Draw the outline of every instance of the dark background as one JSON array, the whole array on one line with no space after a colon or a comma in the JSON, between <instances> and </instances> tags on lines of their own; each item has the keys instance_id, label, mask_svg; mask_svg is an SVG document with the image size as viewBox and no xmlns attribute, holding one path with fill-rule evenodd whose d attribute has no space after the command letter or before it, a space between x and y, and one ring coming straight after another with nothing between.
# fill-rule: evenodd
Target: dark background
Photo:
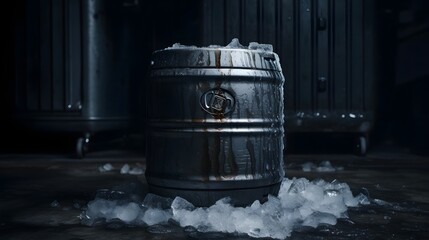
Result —
<instances>
[{"instance_id":1,"label":"dark background","mask_svg":"<svg viewBox=\"0 0 429 240\"><path fill-rule=\"evenodd\" d=\"M428 154L429 115L429 2L424 0L397 1L385 0L378 0L376 4L376 26L377 52L376 113L375 125L371 135L371 149L383 148L409 151L420 154ZM164 0L160 1L140 1L136 9L138 13L137 21L140 30L137 35L141 45L135 48L140 71L135 74L135 79L141 84L139 98L135 107L137 119L132 131L137 136L143 135L144 84L150 62L150 53L155 50L167 47L177 42L187 45L202 46L204 30L201 22L203 1L195 0L180 1ZM2 41L0 92L0 104L1 108L0 131L3 137L2 152L27 152L68 150L74 140L61 134L53 136L22 128L16 121L14 100L16 96L14 91L15 73L21 70L15 66L16 34L16 25L24 18L25 1L10 1L3 3L1 19ZM329 148L333 151L341 151L343 141L334 137L301 135L297 137L297 149L303 152L310 152L320 147L323 142L323 148ZM139 137L133 145L137 150L144 150L144 144Z\"/></svg>"}]
</instances>

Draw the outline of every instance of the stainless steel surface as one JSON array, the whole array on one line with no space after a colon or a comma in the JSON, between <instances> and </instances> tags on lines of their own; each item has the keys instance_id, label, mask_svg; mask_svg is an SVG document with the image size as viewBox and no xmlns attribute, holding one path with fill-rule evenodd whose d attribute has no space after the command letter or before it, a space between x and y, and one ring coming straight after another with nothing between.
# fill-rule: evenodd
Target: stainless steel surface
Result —
<instances>
[{"instance_id":1,"label":"stainless steel surface","mask_svg":"<svg viewBox=\"0 0 429 240\"><path fill-rule=\"evenodd\" d=\"M181 48L157 51L153 54L153 58L149 90L147 155L148 165L146 176L153 191L161 195L171 196L176 195L184 196L197 205L208 205L226 195L230 195L242 204L252 202L278 190L278 186L284 175L283 162L284 134L283 123L283 87L284 81L278 57L275 53L243 49L209 48ZM238 190L249 192L238 194Z\"/></svg>"}]
</instances>

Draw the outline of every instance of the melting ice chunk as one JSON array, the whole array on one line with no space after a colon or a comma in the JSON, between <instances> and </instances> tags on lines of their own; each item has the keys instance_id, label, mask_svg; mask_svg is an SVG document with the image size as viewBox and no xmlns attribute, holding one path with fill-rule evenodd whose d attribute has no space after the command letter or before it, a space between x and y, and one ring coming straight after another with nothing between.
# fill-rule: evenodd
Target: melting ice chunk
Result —
<instances>
[{"instance_id":1,"label":"melting ice chunk","mask_svg":"<svg viewBox=\"0 0 429 240\"><path fill-rule=\"evenodd\" d=\"M161 223L166 222L172 217L171 213L168 211L163 210L155 208L150 208L145 211L143 217L142 215L141 221L148 225L153 225Z\"/></svg>"},{"instance_id":2,"label":"melting ice chunk","mask_svg":"<svg viewBox=\"0 0 429 240\"><path fill-rule=\"evenodd\" d=\"M255 50L259 50L269 52L273 52L273 46L270 44L261 44L256 42L252 42L250 43L249 44L248 49Z\"/></svg>"},{"instance_id":3,"label":"melting ice chunk","mask_svg":"<svg viewBox=\"0 0 429 240\"><path fill-rule=\"evenodd\" d=\"M52 201L54 202L51 202L50 206L54 208L56 208L60 207L60 203L56 200Z\"/></svg>"},{"instance_id":4,"label":"melting ice chunk","mask_svg":"<svg viewBox=\"0 0 429 240\"><path fill-rule=\"evenodd\" d=\"M109 163L107 163L103 165L98 168L99 171L101 172L105 172L110 171L114 169L112 165Z\"/></svg>"},{"instance_id":5,"label":"melting ice chunk","mask_svg":"<svg viewBox=\"0 0 429 240\"><path fill-rule=\"evenodd\" d=\"M130 168L129 164L124 164L121 168L120 173L123 174L128 174L130 170Z\"/></svg>"},{"instance_id":6,"label":"melting ice chunk","mask_svg":"<svg viewBox=\"0 0 429 240\"><path fill-rule=\"evenodd\" d=\"M145 197L142 203L142 206L148 208L169 209L172 205L172 199L162 197L154 194L148 193Z\"/></svg>"},{"instance_id":7,"label":"melting ice chunk","mask_svg":"<svg viewBox=\"0 0 429 240\"><path fill-rule=\"evenodd\" d=\"M129 172L129 174L134 175L140 175L144 173L143 169L138 167L133 167Z\"/></svg>"},{"instance_id":8,"label":"melting ice chunk","mask_svg":"<svg viewBox=\"0 0 429 240\"><path fill-rule=\"evenodd\" d=\"M168 49L192 49L197 48L196 46L192 45L183 45L180 43L175 43L170 47L165 48Z\"/></svg>"},{"instance_id":9,"label":"melting ice chunk","mask_svg":"<svg viewBox=\"0 0 429 240\"><path fill-rule=\"evenodd\" d=\"M129 203L124 205L119 205L115 207L112 213L113 216L127 223L131 222L135 220L139 214L140 210L139 204L132 202Z\"/></svg>"},{"instance_id":10,"label":"melting ice chunk","mask_svg":"<svg viewBox=\"0 0 429 240\"><path fill-rule=\"evenodd\" d=\"M144 173L144 169L138 166L132 167L128 164L125 164L121 167L120 172L122 174L127 174L136 175L140 175Z\"/></svg>"},{"instance_id":11,"label":"melting ice chunk","mask_svg":"<svg viewBox=\"0 0 429 240\"><path fill-rule=\"evenodd\" d=\"M329 162L331 161L323 161L318 165L311 162L307 162L301 165L304 172L309 172L313 171L318 172L330 172L339 171L345 169L342 167L335 167Z\"/></svg>"},{"instance_id":12,"label":"melting ice chunk","mask_svg":"<svg viewBox=\"0 0 429 240\"><path fill-rule=\"evenodd\" d=\"M236 48L243 49L246 48L242 45L240 43L238 38L233 38L230 43L225 47L228 48Z\"/></svg>"}]
</instances>

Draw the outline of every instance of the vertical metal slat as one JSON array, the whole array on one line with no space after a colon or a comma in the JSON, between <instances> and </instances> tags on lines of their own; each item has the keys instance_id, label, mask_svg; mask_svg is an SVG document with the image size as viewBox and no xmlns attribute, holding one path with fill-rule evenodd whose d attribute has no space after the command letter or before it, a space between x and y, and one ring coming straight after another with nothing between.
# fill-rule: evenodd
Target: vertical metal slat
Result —
<instances>
[{"instance_id":1,"label":"vertical metal slat","mask_svg":"<svg viewBox=\"0 0 429 240\"><path fill-rule=\"evenodd\" d=\"M51 35L52 31L51 26L51 0L41 0L40 9L40 67L40 109L44 111L48 111L52 109L52 82L51 69L52 65L51 52Z\"/></svg>"},{"instance_id":2,"label":"vertical metal slat","mask_svg":"<svg viewBox=\"0 0 429 240\"><path fill-rule=\"evenodd\" d=\"M243 3L244 10L243 17L242 27L243 29L242 41L245 43L251 42L253 41L257 41L257 28L258 30L257 24L258 26L257 17L257 6L259 1L257 0L244 0Z\"/></svg>"},{"instance_id":3,"label":"vertical metal slat","mask_svg":"<svg viewBox=\"0 0 429 240\"><path fill-rule=\"evenodd\" d=\"M65 76L66 84L66 109L71 110L79 110L81 99L80 100L81 94L81 32L80 25L81 27L80 8L80 1L68 0L66 2L66 18L65 22L66 28L65 38L66 54L66 72Z\"/></svg>"},{"instance_id":4,"label":"vertical metal slat","mask_svg":"<svg viewBox=\"0 0 429 240\"><path fill-rule=\"evenodd\" d=\"M226 43L224 43L224 37L225 33L224 24L225 20L224 13L224 1L221 1L215 0L213 1L212 2L212 30L213 34L212 35L212 43L209 44L213 44L222 45Z\"/></svg>"},{"instance_id":5,"label":"vertical metal slat","mask_svg":"<svg viewBox=\"0 0 429 240\"><path fill-rule=\"evenodd\" d=\"M331 30L335 31L333 32L334 61L334 73L333 71L334 79L334 97L335 105L334 109L341 112L346 111L347 101L347 87L346 82L347 78L346 65L346 34L346 5L345 1L333 1L334 5L333 11L330 16L335 16Z\"/></svg>"},{"instance_id":6,"label":"vertical metal slat","mask_svg":"<svg viewBox=\"0 0 429 240\"><path fill-rule=\"evenodd\" d=\"M312 107L312 83L311 85L312 79L312 34L311 11L312 11L311 0L300 1L299 11L300 15L299 18L299 40L298 45L299 53L298 80L297 84L298 88L299 109L305 112L307 111L311 111Z\"/></svg>"},{"instance_id":7,"label":"vertical metal slat","mask_svg":"<svg viewBox=\"0 0 429 240\"><path fill-rule=\"evenodd\" d=\"M39 16L38 11L41 5L40 1L34 0L36 1L29 1L27 5L26 14L27 17L26 22L26 70L27 70L25 79L26 85L26 89L25 93L26 99L26 106L27 110L31 111L35 111L39 109L40 97L39 99L40 89L40 84L39 80L40 74L39 64L40 60L40 20Z\"/></svg>"},{"instance_id":8,"label":"vertical metal slat","mask_svg":"<svg viewBox=\"0 0 429 240\"><path fill-rule=\"evenodd\" d=\"M213 22L212 1L211 0L210 0L203 1L203 44L208 46L209 45L213 42L213 32L212 28Z\"/></svg>"},{"instance_id":9,"label":"vertical metal slat","mask_svg":"<svg viewBox=\"0 0 429 240\"><path fill-rule=\"evenodd\" d=\"M364 90L363 87L363 50L364 52L363 45L363 10L361 1L351 1L352 6L351 17L351 23L352 35L350 36L351 46L351 61L352 59L351 68L351 91L355 91L354 92L351 104L351 111L363 111L363 96L362 94Z\"/></svg>"},{"instance_id":10,"label":"vertical metal slat","mask_svg":"<svg viewBox=\"0 0 429 240\"><path fill-rule=\"evenodd\" d=\"M368 0L363 0L363 10L364 8L363 22L364 28L363 26L364 46L363 44L364 52L364 62L363 91L362 91L364 103L364 111L368 111L373 110L374 106L374 85L375 77L374 75L376 62L373 60L377 57L374 55L375 51L374 35L375 29L375 5L374 1Z\"/></svg>"},{"instance_id":11,"label":"vertical metal slat","mask_svg":"<svg viewBox=\"0 0 429 240\"><path fill-rule=\"evenodd\" d=\"M275 28L276 21L275 6L276 8L275 0L265 0L260 2L263 6L261 13L262 13L261 20L262 18L261 33L260 42L274 44L275 42L276 36L275 38L276 33Z\"/></svg>"},{"instance_id":12,"label":"vertical metal slat","mask_svg":"<svg viewBox=\"0 0 429 240\"><path fill-rule=\"evenodd\" d=\"M65 91L64 86L65 82L64 63L65 65L64 52L64 40L65 42L64 34L65 36L64 27L64 1L52 0L52 102L52 107L54 111L63 111L65 106Z\"/></svg>"},{"instance_id":13,"label":"vertical metal slat","mask_svg":"<svg viewBox=\"0 0 429 240\"><path fill-rule=\"evenodd\" d=\"M240 4L239 0L229 0L225 2L225 20L226 18L225 27L225 37L226 42L232 41L230 40L234 38L238 38L241 40L239 33L240 33Z\"/></svg>"},{"instance_id":14,"label":"vertical metal slat","mask_svg":"<svg viewBox=\"0 0 429 240\"><path fill-rule=\"evenodd\" d=\"M329 112L329 82L331 81L329 71L329 36L328 31L330 31L330 27L328 23L328 8L329 4L328 0L317 0L317 10L316 19L317 37L316 52L317 50L317 73L315 81L317 82L316 86L315 86L317 94L317 108L319 112ZM325 27L323 30L319 24L322 24L321 21L325 21Z\"/></svg>"},{"instance_id":15,"label":"vertical metal slat","mask_svg":"<svg viewBox=\"0 0 429 240\"><path fill-rule=\"evenodd\" d=\"M286 81L285 82L285 112L295 112L296 110L295 90L296 74L296 65L297 49L295 46L296 41L295 26L296 19L295 4L295 0L283 0L282 9L283 12L282 19L283 26L281 30L281 36L283 48L280 57L282 61L283 70L285 74Z\"/></svg>"}]
</instances>

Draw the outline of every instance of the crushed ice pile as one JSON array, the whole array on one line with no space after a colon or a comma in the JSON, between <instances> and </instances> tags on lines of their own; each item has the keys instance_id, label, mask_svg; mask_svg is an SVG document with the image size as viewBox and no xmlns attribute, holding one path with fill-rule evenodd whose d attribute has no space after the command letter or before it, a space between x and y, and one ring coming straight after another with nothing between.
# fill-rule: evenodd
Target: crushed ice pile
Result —
<instances>
[{"instance_id":1,"label":"crushed ice pile","mask_svg":"<svg viewBox=\"0 0 429 240\"><path fill-rule=\"evenodd\" d=\"M115 168L109 163L105 163L107 164L104 164L98 168L99 172L106 172L111 171Z\"/></svg>"},{"instance_id":2,"label":"crushed ice pile","mask_svg":"<svg viewBox=\"0 0 429 240\"><path fill-rule=\"evenodd\" d=\"M301 165L304 172L332 172L344 170L344 168L342 167L335 167L329 162L331 161L323 161L319 164L318 165L311 162L307 162Z\"/></svg>"},{"instance_id":3,"label":"crushed ice pile","mask_svg":"<svg viewBox=\"0 0 429 240\"><path fill-rule=\"evenodd\" d=\"M246 49L263 51L268 52L273 52L273 46L270 44L263 44L256 42L250 42L248 46L244 46L240 43L238 38L233 38L230 43L225 46L215 45L209 45L208 48L221 48L242 49ZM179 43L175 43L170 47L165 48L168 49L193 49L197 48L196 46L192 45L183 45Z\"/></svg>"},{"instance_id":4,"label":"crushed ice pile","mask_svg":"<svg viewBox=\"0 0 429 240\"><path fill-rule=\"evenodd\" d=\"M144 174L144 167L140 164L135 164L135 166L131 166L131 165L127 163L122 166L119 171L122 174L139 175ZM116 170L114 166L111 164L109 162L98 167L99 172L108 172Z\"/></svg>"},{"instance_id":5,"label":"crushed ice pile","mask_svg":"<svg viewBox=\"0 0 429 240\"><path fill-rule=\"evenodd\" d=\"M235 207L230 204L228 198L221 199L211 206L206 208L196 207L184 199L179 197L172 199L163 198L152 194L147 194L143 201L129 196L125 197L118 197L119 193L114 191L104 196L97 196L94 200L89 202L86 209L81 215L82 223L91 226L100 223L106 223L118 221L126 224L148 226L159 224L175 223L183 227L192 228L196 231L205 232L243 233L256 238L269 237L279 239L283 239L289 236L293 230L306 226L315 228L322 224L335 225L338 218L347 218L347 207L356 207L362 204L369 204L368 198L362 192L354 198L348 184L336 181L328 182L320 179L311 181L304 178L285 179L282 183L278 196L269 196L267 201L263 203L256 201L248 207Z\"/></svg>"}]
</instances>

